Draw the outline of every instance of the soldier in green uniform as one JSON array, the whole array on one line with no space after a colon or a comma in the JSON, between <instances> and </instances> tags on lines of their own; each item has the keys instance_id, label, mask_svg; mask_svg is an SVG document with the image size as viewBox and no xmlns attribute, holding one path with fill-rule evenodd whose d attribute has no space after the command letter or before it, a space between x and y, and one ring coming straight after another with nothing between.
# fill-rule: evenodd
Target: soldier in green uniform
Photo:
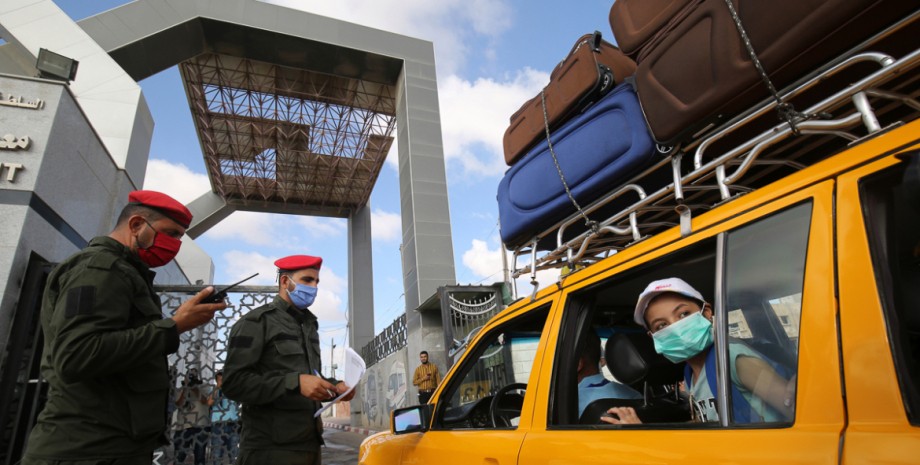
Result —
<instances>
[{"instance_id":1,"label":"soldier in green uniform","mask_svg":"<svg viewBox=\"0 0 920 465\"><path fill-rule=\"evenodd\" d=\"M226 303L204 304L198 302L213 292L213 287L206 288L180 306L173 317L164 319L159 298L153 289L154 272L149 268L164 265L174 258L181 244L180 239L191 221L191 214L182 204L162 193L151 191L134 191L129 196L129 203L122 211L110 235L94 238L86 248L65 260L53 270L47 281L41 309L41 321L44 338L41 371L49 386L47 402L30 434L23 465L66 464L91 465L99 464L150 465L154 448L166 443L167 405L169 378L166 355L179 349L179 334L210 321L216 311L226 307Z\"/></svg>"},{"instance_id":2,"label":"soldier in green uniform","mask_svg":"<svg viewBox=\"0 0 920 465\"><path fill-rule=\"evenodd\" d=\"M320 376L321 362L317 318L309 309L316 295L322 258L296 254L277 260L275 264L279 270L279 293L273 301L246 314L231 329L222 389L227 397L242 403L242 433L239 465L286 464L321 465L322 421L313 415L323 402L349 390L344 382ZM349 400L355 395L353 390L344 400Z\"/></svg>"}]
</instances>

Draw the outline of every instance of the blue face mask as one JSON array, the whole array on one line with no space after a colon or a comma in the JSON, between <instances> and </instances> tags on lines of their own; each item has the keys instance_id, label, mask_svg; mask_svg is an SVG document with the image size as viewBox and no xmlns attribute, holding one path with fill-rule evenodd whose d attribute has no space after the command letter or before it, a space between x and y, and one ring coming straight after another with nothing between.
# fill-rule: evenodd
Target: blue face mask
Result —
<instances>
[{"instance_id":1,"label":"blue face mask","mask_svg":"<svg viewBox=\"0 0 920 465\"><path fill-rule=\"evenodd\" d=\"M305 309L312 305L315 299L317 292L317 287L309 286L302 284L295 284L295 288L292 290L287 290L292 303L297 309Z\"/></svg>"},{"instance_id":2,"label":"blue face mask","mask_svg":"<svg viewBox=\"0 0 920 465\"><path fill-rule=\"evenodd\" d=\"M713 344L712 323L703 316L703 312L699 311L668 326L652 335L656 351L674 363L682 362L698 354Z\"/></svg>"}]
</instances>

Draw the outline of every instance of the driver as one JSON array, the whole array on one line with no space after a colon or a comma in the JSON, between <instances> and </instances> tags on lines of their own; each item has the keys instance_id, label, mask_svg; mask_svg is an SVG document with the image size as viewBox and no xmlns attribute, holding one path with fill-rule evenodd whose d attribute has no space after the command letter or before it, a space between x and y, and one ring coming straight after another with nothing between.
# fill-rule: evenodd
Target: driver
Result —
<instances>
[{"instance_id":1,"label":"driver","mask_svg":"<svg viewBox=\"0 0 920 465\"><path fill-rule=\"evenodd\" d=\"M579 359L577 369L579 418L587 406L594 400L607 398L630 399L638 399L643 397L640 393L628 386L617 382L608 380L601 372L600 358L601 350L600 338L593 329L589 329L586 333L583 350Z\"/></svg>"}]
</instances>

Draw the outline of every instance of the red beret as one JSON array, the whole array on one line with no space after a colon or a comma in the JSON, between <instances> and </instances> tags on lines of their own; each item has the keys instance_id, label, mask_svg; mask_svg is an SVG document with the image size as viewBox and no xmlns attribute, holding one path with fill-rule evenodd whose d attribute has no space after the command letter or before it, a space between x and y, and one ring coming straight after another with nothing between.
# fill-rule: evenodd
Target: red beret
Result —
<instances>
[{"instance_id":1,"label":"red beret","mask_svg":"<svg viewBox=\"0 0 920 465\"><path fill-rule=\"evenodd\" d=\"M294 255L278 259L273 263L282 271L293 271L308 268L313 268L320 269L322 264L322 258L313 256L303 255Z\"/></svg>"},{"instance_id":2,"label":"red beret","mask_svg":"<svg viewBox=\"0 0 920 465\"><path fill-rule=\"evenodd\" d=\"M129 204L140 205L153 209L172 219L177 223L187 229L192 221L192 213L181 203L169 196L159 192L147 190L138 190L130 193L128 197Z\"/></svg>"}]
</instances>

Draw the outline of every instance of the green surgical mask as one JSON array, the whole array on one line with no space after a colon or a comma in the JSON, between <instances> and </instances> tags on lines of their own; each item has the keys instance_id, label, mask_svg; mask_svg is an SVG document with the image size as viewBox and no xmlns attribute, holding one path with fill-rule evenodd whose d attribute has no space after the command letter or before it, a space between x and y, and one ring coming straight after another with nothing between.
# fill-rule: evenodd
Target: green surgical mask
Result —
<instances>
[{"instance_id":1,"label":"green surgical mask","mask_svg":"<svg viewBox=\"0 0 920 465\"><path fill-rule=\"evenodd\" d=\"M699 311L668 326L652 335L654 342L655 350L674 363L682 362L698 354L713 344L712 323L703 316L703 312Z\"/></svg>"}]
</instances>

